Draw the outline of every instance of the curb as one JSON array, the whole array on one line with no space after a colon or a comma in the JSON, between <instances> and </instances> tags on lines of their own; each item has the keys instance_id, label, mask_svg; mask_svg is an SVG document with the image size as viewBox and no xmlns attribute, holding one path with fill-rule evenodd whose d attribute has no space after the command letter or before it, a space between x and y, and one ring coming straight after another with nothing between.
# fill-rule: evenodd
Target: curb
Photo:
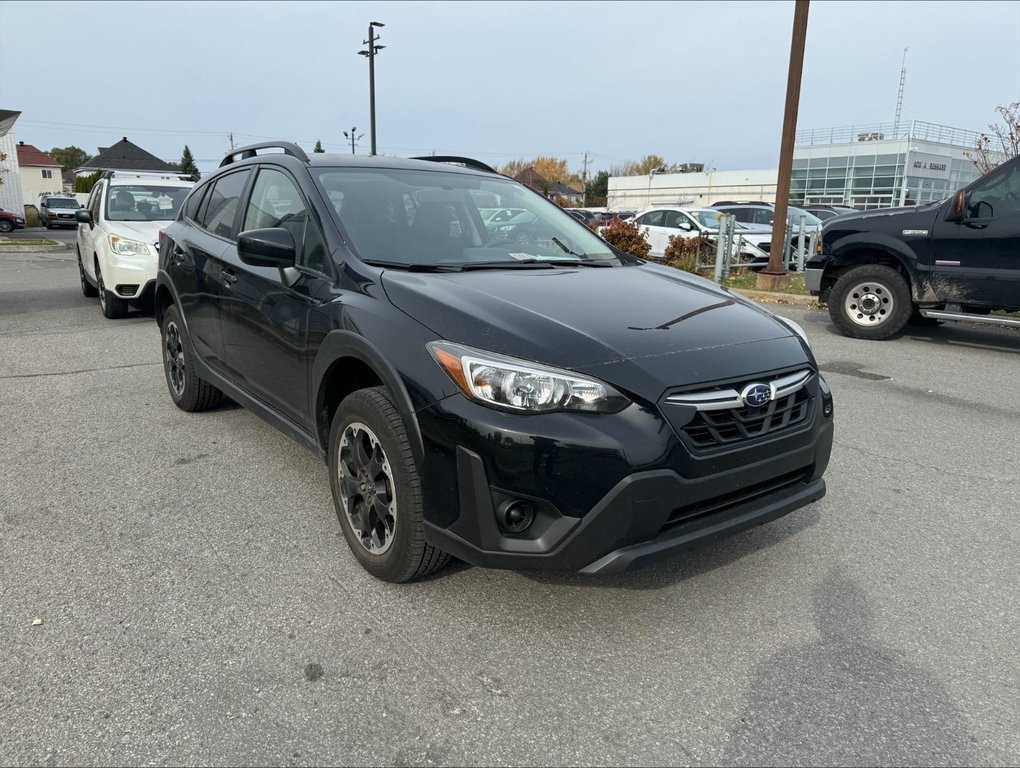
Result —
<instances>
[{"instance_id":1,"label":"curb","mask_svg":"<svg viewBox=\"0 0 1020 768\"><path fill-rule=\"evenodd\" d=\"M817 297L783 293L779 293L746 289L734 288L729 288L733 291L751 299L757 301L764 303L774 303L789 304L815 308L819 306Z\"/></svg>"}]
</instances>

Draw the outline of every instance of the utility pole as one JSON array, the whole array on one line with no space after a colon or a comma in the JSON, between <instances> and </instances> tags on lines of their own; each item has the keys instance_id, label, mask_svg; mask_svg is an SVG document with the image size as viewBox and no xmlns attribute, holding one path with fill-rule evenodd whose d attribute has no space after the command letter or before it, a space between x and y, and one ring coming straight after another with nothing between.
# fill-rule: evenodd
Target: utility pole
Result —
<instances>
[{"instance_id":1,"label":"utility pole","mask_svg":"<svg viewBox=\"0 0 1020 768\"><path fill-rule=\"evenodd\" d=\"M587 208L587 172L589 156L587 150L584 155L582 178L583 206Z\"/></svg>"},{"instance_id":2,"label":"utility pole","mask_svg":"<svg viewBox=\"0 0 1020 768\"><path fill-rule=\"evenodd\" d=\"M233 136L232 131L229 135L229 139L231 152L233 152L235 148L235 145Z\"/></svg>"},{"instance_id":3,"label":"utility pole","mask_svg":"<svg viewBox=\"0 0 1020 768\"><path fill-rule=\"evenodd\" d=\"M377 152L375 110L374 59L378 52L386 47L375 44L380 38L374 34L374 28L386 26L379 22L370 22L368 29L368 40L362 42L367 46L366 50L359 51L358 54L368 57L369 67L370 95L370 123L371 145L371 155L375 156Z\"/></svg>"},{"instance_id":4,"label":"utility pole","mask_svg":"<svg viewBox=\"0 0 1020 768\"><path fill-rule=\"evenodd\" d=\"M347 131L343 131L344 136L349 139L351 143L351 147L352 155L355 154L355 147L356 141L360 141L360 139L364 137L364 133L355 137L356 130L353 126L349 134Z\"/></svg>"},{"instance_id":5,"label":"utility pole","mask_svg":"<svg viewBox=\"0 0 1020 768\"><path fill-rule=\"evenodd\" d=\"M788 202L802 74L809 6L809 0L796 0L794 18L783 129L782 133L776 197L768 265L757 275L757 288L765 290L776 290L788 287L789 277L785 267L785 251Z\"/></svg>"}]
</instances>

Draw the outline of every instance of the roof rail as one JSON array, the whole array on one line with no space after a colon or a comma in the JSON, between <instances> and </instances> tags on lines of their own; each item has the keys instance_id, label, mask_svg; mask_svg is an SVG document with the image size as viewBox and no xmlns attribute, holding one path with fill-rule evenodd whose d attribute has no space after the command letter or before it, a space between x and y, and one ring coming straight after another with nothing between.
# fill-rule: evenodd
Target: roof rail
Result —
<instances>
[{"instance_id":1,"label":"roof rail","mask_svg":"<svg viewBox=\"0 0 1020 768\"><path fill-rule=\"evenodd\" d=\"M227 154L221 162L219 167L223 167L234 162L237 155L239 160L257 156L256 150L273 148L278 149L283 149L284 154L298 158L303 162L307 163L309 159L306 152L293 142L273 141L243 146L238 148Z\"/></svg>"},{"instance_id":2,"label":"roof rail","mask_svg":"<svg viewBox=\"0 0 1020 768\"><path fill-rule=\"evenodd\" d=\"M190 177L190 174L183 172L170 170L166 171L144 171L108 170L103 172L100 178L104 179L123 178L148 178L165 179L173 177L183 180L183 177Z\"/></svg>"},{"instance_id":3,"label":"roof rail","mask_svg":"<svg viewBox=\"0 0 1020 768\"><path fill-rule=\"evenodd\" d=\"M455 163L462 164L466 167L498 175L498 172L489 166L479 161L470 158L457 156L447 156L431 155L433 156L414 157L408 159L417 160L421 160L445 163Z\"/></svg>"}]
</instances>

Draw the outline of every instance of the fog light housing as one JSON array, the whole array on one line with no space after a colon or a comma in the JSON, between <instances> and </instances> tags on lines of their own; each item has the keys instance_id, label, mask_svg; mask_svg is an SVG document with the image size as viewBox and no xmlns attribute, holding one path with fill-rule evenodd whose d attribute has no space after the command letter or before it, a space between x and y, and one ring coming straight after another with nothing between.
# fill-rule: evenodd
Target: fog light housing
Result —
<instances>
[{"instance_id":1,"label":"fog light housing","mask_svg":"<svg viewBox=\"0 0 1020 768\"><path fill-rule=\"evenodd\" d=\"M512 534L520 534L527 530L535 520L534 506L529 502L521 499L511 499L500 505L497 511L497 523L502 531Z\"/></svg>"}]
</instances>

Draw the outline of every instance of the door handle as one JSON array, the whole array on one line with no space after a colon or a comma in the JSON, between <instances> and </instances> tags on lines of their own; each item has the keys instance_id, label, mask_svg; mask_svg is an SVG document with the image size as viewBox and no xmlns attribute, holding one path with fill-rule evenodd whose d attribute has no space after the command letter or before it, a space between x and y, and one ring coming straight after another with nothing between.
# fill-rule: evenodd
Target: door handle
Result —
<instances>
[{"instance_id":1,"label":"door handle","mask_svg":"<svg viewBox=\"0 0 1020 768\"><path fill-rule=\"evenodd\" d=\"M222 279L225 286L229 287L237 283L238 278L236 274L230 269L224 269L222 272Z\"/></svg>"}]
</instances>

